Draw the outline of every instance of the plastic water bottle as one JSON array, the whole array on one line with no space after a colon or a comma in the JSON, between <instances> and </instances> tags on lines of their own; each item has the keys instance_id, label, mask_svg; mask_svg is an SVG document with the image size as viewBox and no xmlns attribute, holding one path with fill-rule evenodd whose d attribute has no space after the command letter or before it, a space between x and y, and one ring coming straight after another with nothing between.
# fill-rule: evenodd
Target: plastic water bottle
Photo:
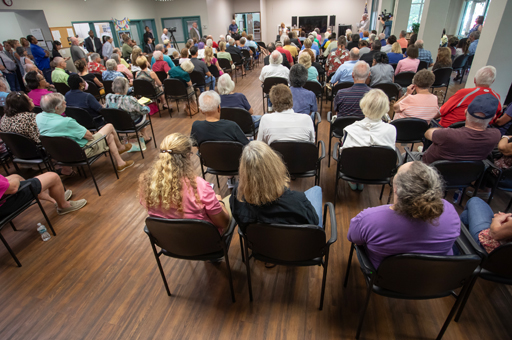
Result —
<instances>
[{"instance_id":1,"label":"plastic water bottle","mask_svg":"<svg viewBox=\"0 0 512 340\"><path fill-rule=\"evenodd\" d=\"M462 198L462 191L459 189L457 189L454 194L453 199L453 203L456 204L460 203L460 201Z\"/></svg>"},{"instance_id":2,"label":"plastic water bottle","mask_svg":"<svg viewBox=\"0 0 512 340\"><path fill-rule=\"evenodd\" d=\"M48 241L51 237L51 236L48 232L45 226L40 223L38 223L37 226L38 226L37 230L40 234L43 241Z\"/></svg>"}]
</instances>

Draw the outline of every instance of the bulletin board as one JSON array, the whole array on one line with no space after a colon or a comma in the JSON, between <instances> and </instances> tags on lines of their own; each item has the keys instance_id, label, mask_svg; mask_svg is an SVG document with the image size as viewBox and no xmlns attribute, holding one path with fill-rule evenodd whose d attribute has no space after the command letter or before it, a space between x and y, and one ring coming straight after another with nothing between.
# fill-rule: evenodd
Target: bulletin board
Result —
<instances>
[{"instance_id":1,"label":"bulletin board","mask_svg":"<svg viewBox=\"0 0 512 340\"><path fill-rule=\"evenodd\" d=\"M69 48L70 46L69 38L73 36L75 36L75 32L72 26L67 26L69 27L50 27L50 30L52 34L53 38L53 40L57 40L61 42L63 48ZM71 33L72 31L72 35L69 35L68 32Z\"/></svg>"}]
</instances>

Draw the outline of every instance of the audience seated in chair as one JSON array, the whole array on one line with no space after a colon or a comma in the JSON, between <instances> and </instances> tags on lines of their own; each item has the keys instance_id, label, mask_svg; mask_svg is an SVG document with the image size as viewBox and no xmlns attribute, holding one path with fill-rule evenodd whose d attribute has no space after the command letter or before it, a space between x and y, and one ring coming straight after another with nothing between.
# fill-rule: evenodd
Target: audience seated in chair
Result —
<instances>
[{"instance_id":1,"label":"audience seated in chair","mask_svg":"<svg viewBox=\"0 0 512 340\"><path fill-rule=\"evenodd\" d=\"M194 71L194 66L190 60L186 60L178 66L174 67L168 72L170 78L178 79L182 81L187 86L187 90L189 94L195 92L193 86L190 76L190 73ZM187 102L185 105L185 110L191 114L197 110L195 107L195 96L190 99L192 104L190 107Z\"/></svg>"},{"instance_id":2,"label":"audience seated in chair","mask_svg":"<svg viewBox=\"0 0 512 340\"><path fill-rule=\"evenodd\" d=\"M100 96L105 94L105 90L103 88L103 83L99 81L99 80L94 74L90 73L89 73L86 62L81 59L75 62L75 66L77 70L79 75L81 76L83 80L93 82L98 88L100 92Z\"/></svg>"},{"instance_id":3,"label":"audience seated in chair","mask_svg":"<svg viewBox=\"0 0 512 340\"><path fill-rule=\"evenodd\" d=\"M421 159L424 163L429 164L438 160L458 160L462 161L481 160L486 159L498 143L501 137L501 133L498 129L488 128L488 124L493 118L499 105L499 101L492 94L488 93L474 98L466 110L466 115L465 126L457 129L449 128L430 128L425 134L425 138L432 141L432 145L428 148ZM413 157L419 161L420 153L413 153Z\"/></svg>"},{"instance_id":4,"label":"audience seated in chair","mask_svg":"<svg viewBox=\"0 0 512 340\"><path fill-rule=\"evenodd\" d=\"M115 78L120 77L124 77L123 73L117 71L117 66L118 66L115 60L114 59L111 59L107 60L106 65L107 70L103 72L102 76L104 81L113 81Z\"/></svg>"},{"instance_id":5,"label":"audience seated in chair","mask_svg":"<svg viewBox=\"0 0 512 340\"><path fill-rule=\"evenodd\" d=\"M279 42L276 42L275 44L276 50L280 52L281 53L285 54L287 60L290 65L292 65L294 64L294 60L291 53L286 49L283 48L283 43Z\"/></svg>"},{"instance_id":6,"label":"audience seated in chair","mask_svg":"<svg viewBox=\"0 0 512 340\"><path fill-rule=\"evenodd\" d=\"M289 69L282 65L283 56L279 51L275 50L269 57L270 64L262 68L259 79L262 83L268 77L279 77L283 78L288 79L289 75Z\"/></svg>"},{"instance_id":7,"label":"audience seated in chair","mask_svg":"<svg viewBox=\"0 0 512 340\"><path fill-rule=\"evenodd\" d=\"M89 73L101 73L107 69L101 64L101 59L100 54L96 53L94 53L90 55L91 62L89 62L87 67Z\"/></svg>"},{"instance_id":8,"label":"audience seated in chair","mask_svg":"<svg viewBox=\"0 0 512 340\"><path fill-rule=\"evenodd\" d=\"M398 64L399 61L405 58L402 52L402 49L399 43L397 42L396 42L392 45L391 50L391 51L387 53L389 64Z\"/></svg>"},{"instance_id":9,"label":"audience seated in chair","mask_svg":"<svg viewBox=\"0 0 512 340\"><path fill-rule=\"evenodd\" d=\"M258 141L252 141L244 149L240 161L238 186L234 188L230 199L231 211L239 227L243 230L250 224L256 223L271 224L282 224L299 225L308 224L322 226L322 191L320 187L316 186L304 192L293 191L289 189L289 177L287 169L280 156L267 145Z\"/></svg>"},{"instance_id":10,"label":"audience seated in chair","mask_svg":"<svg viewBox=\"0 0 512 340\"><path fill-rule=\"evenodd\" d=\"M436 69L445 68L451 68L452 66L451 50L447 47L441 47L440 49L439 47L437 58L435 63L431 71L435 71Z\"/></svg>"},{"instance_id":11,"label":"audience seated in chair","mask_svg":"<svg viewBox=\"0 0 512 340\"><path fill-rule=\"evenodd\" d=\"M25 136L37 143L40 143L39 135L40 136L36 121L36 114L31 111L34 107L32 99L22 92L12 92L7 96L4 108L4 114L0 123L0 130L3 132L17 133Z\"/></svg>"},{"instance_id":12,"label":"audience seated in chair","mask_svg":"<svg viewBox=\"0 0 512 340\"><path fill-rule=\"evenodd\" d=\"M480 32L478 31L474 31L469 35L469 39L470 43L468 50L468 55L470 56L475 55L478 44L480 36Z\"/></svg>"},{"instance_id":13,"label":"audience seated in chair","mask_svg":"<svg viewBox=\"0 0 512 340\"><path fill-rule=\"evenodd\" d=\"M117 55L118 55L119 58L118 59L120 64L121 64L127 68L129 71L130 65L126 60L122 58L122 53L120 49L118 48L114 48L113 50L113 54L111 55L111 59L115 58L112 56ZM133 50L132 53L133 55ZM140 51L140 48L139 49Z\"/></svg>"},{"instance_id":14,"label":"audience seated in chair","mask_svg":"<svg viewBox=\"0 0 512 340\"><path fill-rule=\"evenodd\" d=\"M218 229L220 234L224 233L229 224L231 213L229 206L229 196L222 200L221 195L216 195L210 184L202 178L195 175L195 166L192 160L192 141L189 137L178 133L174 133L165 137L160 145L160 152L153 166L139 177L139 190L140 202L148 211L149 216L170 219L198 219L213 223Z\"/></svg>"},{"instance_id":15,"label":"audience seated in chair","mask_svg":"<svg viewBox=\"0 0 512 340\"><path fill-rule=\"evenodd\" d=\"M333 87L336 83L346 82L353 82L352 76L352 72L355 65L359 60L359 48L354 48L350 50L349 56L349 60L340 65L332 77L330 81Z\"/></svg>"},{"instance_id":16,"label":"audience seated in chair","mask_svg":"<svg viewBox=\"0 0 512 340\"><path fill-rule=\"evenodd\" d=\"M452 204L443 199L444 190L442 179L435 169L417 161L404 164L399 169L393 181L394 204L381 206L365 209L351 220L347 237L349 241L364 247L373 265L377 268L385 257L406 253L417 253L433 255L453 255L452 247L460 233L460 219Z\"/></svg>"},{"instance_id":17,"label":"audience seated in chair","mask_svg":"<svg viewBox=\"0 0 512 340\"><path fill-rule=\"evenodd\" d=\"M229 74L224 74L218 79L217 88L220 95L221 101L221 108L242 108L249 112L251 115L255 128L258 128L261 117L261 115L254 115L253 109L248 101L246 97L243 93L235 93L235 84L231 78Z\"/></svg>"},{"instance_id":18,"label":"audience seated in chair","mask_svg":"<svg viewBox=\"0 0 512 340\"><path fill-rule=\"evenodd\" d=\"M30 90L28 95L32 100L35 106L39 106L41 97L52 92L48 90L50 84L45 80L44 76L35 71L31 71L25 74L25 81L27 82L27 86ZM0 86L5 86L3 82L0 82Z\"/></svg>"},{"instance_id":19,"label":"audience seated in chair","mask_svg":"<svg viewBox=\"0 0 512 340\"><path fill-rule=\"evenodd\" d=\"M380 83L394 83L394 71L393 67L389 64L389 60L387 54L383 52L374 53L374 57L372 67L370 68L371 76L370 87Z\"/></svg>"},{"instance_id":20,"label":"audience seated in chair","mask_svg":"<svg viewBox=\"0 0 512 340\"><path fill-rule=\"evenodd\" d=\"M386 53L390 53L392 49L392 45L396 42L397 42L397 39L395 35L390 35L387 40L387 44L386 45L382 45L380 51Z\"/></svg>"},{"instance_id":21,"label":"audience seated in chair","mask_svg":"<svg viewBox=\"0 0 512 340\"><path fill-rule=\"evenodd\" d=\"M276 48L274 43L269 43L267 47L268 49L269 55L267 55L264 59L264 66L266 66L270 64L270 59L272 52L273 52L277 49ZM282 57L282 65L289 69L291 67L284 53L281 53Z\"/></svg>"},{"instance_id":22,"label":"audience seated in chair","mask_svg":"<svg viewBox=\"0 0 512 340\"><path fill-rule=\"evenodd\" d=\"M219 49L217 53L217 58L220 59L226 59L230 61L230 64L233 64L232 58L230 53L226 52L226 43L225 41L221 41L219 44Z\"/></svg>"},{"instance_id":23,"label":"audience seated in chair","mask_svg":"<svg viewBox=\"0 0 512 340\"><path fill-rule=\"evenodd\" d=\"M331 77L344 62L348 61L350 57L349 52L346 48L347 43L345 37L341 35L337 42L337 49L329 54L326 60L326 72L327 80L329 81Z\"/></svg>"},{"instance_id":24,"label":"audience seated in chair","mask_svg":"<svg viewBox=\"0 0 512 340\"><path fill-rule=\"evenodd\" d=\"M475 88L464 88L458 91L454 94L444 103L440 109L440 115L441 119L439 124L444 127L448 127L454 123L464 121L466 118L466 110L475 97L485 94L491 94L500 101L500 96L490 88L490 87L496 78L496 69L492 66L486 66L478 70L474 78ZM499 104L495 113L498 114L502 109L501 104Z\"/></svg>"},{"instance_id":25,"label":"audience seated in chair","mask_svg":"<svg viewBox=\"0 0 512 340\"><path fill-rule=\"evenodd\" d=\"M316 68L312 66L312 61L311 56L307 53L302 53L300 57L298 62L305 67L308 73L308 76L307 81L313 81L318 82L318 72Z\"/></svg>"},{"instance_id":26,"label":"audience seated in chair","mask_svg":"<svg viewBox=\"0 0 512 340\"><path fill-rule=\"evenodd\" d=\"M371 52L371 48L367 46L369 46L369 42L365 40L360 40L358 45L359 51L360 60L363 55L364 55Z\"/></svg>"},{"instance_id":27,"label":"audience seated in chair","mask_svg":"<svg viewBox=\"0 0 512 340\"><path fill-rule=\"evenodd\" d=\"M171 58L170 58L168 54L164 53L164 52L166 48L164 45L160 44L156 45L155 51L159 51L162 52L163 56L163 60L166 62L169 67L169 68L173 68L175 65ZM153 66L156 61L156 60L153 53L153 56L151 60L151 68L153 68ZM173 52L179 52L172 48Z\"/></svg>"},{"instance_id":28,"label":"audience seated in chair","mask_svg":"<svg viewBox=\"0 0 512 340\"><path fill-rule=\"evenodd\" d=\"M113 70L120 72L130 80L131 84L133 79L133 75L132 71L134 71L133 67L131 72L130 69L130 65L126 66L122 61L125 61L119 54L113 53L111 57L116 63L117 67ZM136 47L132 50L136 51L133 53L136 53L138 49L140 52L140 48ZM136 64L132 65L136 67Z\"/></svg>"},{"instance_id":29,"label":"audience seated in chair","mask_svg":"<svg viewBox=\"0 0 512 340\"><path fill-rule=\"evenodd\" d=\"M131 160L124 162L120 155L132 149L130 142L124 145L120 142L117 134L114 128L111 124L107 124L96 133L94 135L71 118L60 116L65 112L66 106L66 102L64 96L59 93L52 93L44 96L41 101L41 107L44 111L36 116L37 125L41 135L51 137L67 137L75 141L81 148L106 135L106 141L111 153L117 164L117 171L121 172L134 165L134 161ZM92 147L84 150L87 157L92 157L105 151L107 147L104 142L99 142Z\"/></svg>"},{"instance_id":30,"label":"audience seated in chair","mask_svg":"<svg viewBox=\"0 0 512 340\"><path fill-rule=\"evenodd\" d=\"M208 46L207 46L204 51L204 58L201 60L206 64L209 69L213 68L213 70L211 70L212 75L217 78L223 75L223 71L219 64L218 60L214 57L214 53L212 47Z\"/></svg>"},{"instance_id":31,"label":"audience seated in chair","mask_svg":"<svg viewBox=\"0 0 512 340\"><path fill-rule=\"evenodd\" d=\"M65 98L67 106L82 108L86 110L93 119L101 118L100 111L103 107L93 95L89 93L84 92L87 85L86 81L76 74L73 74L69 77L68 82L70 89L71 90L66 93Z\"/></svg>"},{"instance_id":32,"label":"audience seated in chair","mask_svg":"<svg viewBox=\"0 0 512 340\"><path fill-rule=\"evenodd\" d=\"M432 58L431 52L423 48L424 44L423 40L416 40L415 45L418 49L418 59L427 63L428 67L432 67L434 64L434 62Z\"/></svg>"},{"instance_id":33,"label":"audience seated in chair","mask_svg":"<svg viewBox=\"0 0 512 340\"><path fill-rule=\"evenodd\" d=\"M407 48L408 46L408 42L406 38L407 33L406 32L405 30L401 30L399 34L399 39L397 41L399 44L401 48Z\"/></svg>"},{"instance_id":34,"label":"audience seated in chair","mask_svg":"<svg viewBox=\"0 0 512 340\"><path fill-rule=\"evenodd\" d=\"M123 77L119 77L114 80L112 86L113 93L107 94L106 99L105 107L112 109L119 109L127 112L135 123L135 126L139 126L145 123L148 118L146 117L150 112L150 107L140 104L135 97L127 95L129 87L129 84L127 79ZM140 131L140 132L146 143L150 142L152 139L148 131L150 127L148 126Z\"/></svg>"},{"instance_id":35,"label":"audience seated in chair","mask_svg":"<svg viewBox=\"0 0 512 340\"><path fill-rule=\"evenodd\" d=\"M136 73L135 79L139 80L140 79L145 80L150 82L154 88L157 94L161 93L163 94L159 97L161 109L169 109L164 105L165 101L165 97L162 91L162 84L155 72L149 69L149 64L146 57L142 56L137 59L137 65L142 69Z\"/></svg>"},{"instance_id":36,"label":"audience seated in chair","mask_svg":"<svg viewBox=\"0 0 512 340\"><path fill-rule=\"evenodd\" d=\"M359 60L367 62L370 66L372 66L374 58L374 55L379 52L380 52L381 46L380 42L379 41L375 41L371 48L371 51L361 56Z\"/></svg>"},{"instance_id":37,"label":"audience seated in chair","mask_svg":"<svg viewBox=\"0 0 512 340\"><path fill-rule=\"evenodd\" d=\"M295 65L290 69L289 76L290 89L293 97L293 110L295 113L312 114L318 111L316 94L311 91L304 88L303 87L308 80L308 70L300 63Z\"/></svg>"},{"instance_id":38,"label":"audience seated in chair","mask_svg":"<svg viewBox=\"0 0 512 340\"><path fill-rule=\"evenodd\" d=\"M416 73L413 79L413 83L409 86L407 88L406 94L397 101L394 105L395 114L393 120L404 118L417 118L422 119L430 123L431 120L439 114L438 97L429 91L435 79L433 72L423 69ZM412 92L416 92L415 96Z\"/></svg>"},{"instance_id":39,"label":"audience seated in chair","mask_svg":"<svg viewBox=\"0 0 512 340\"><path fill-rule=\"evenodd\" d=\"M407 58L403 59L399 61L395 70L395 75L396 75L402 72L412 72L416 73L419 65L420 61L418 58L418 49L417 47L412 45L407 48Z\"/></svg>"},{"instance_id":40,"label":"audience seated in chair","mask_svg":"<svg viewBox=\"0 0 512 340\"><path fill-rule=\"evenodd\" d=\"M198 51L197 47L194 46L190 48L190 52L191 58L190 60L194 66L194 71L196 71L200 73L204 76L206 85L209 86L209 90L214 90L216 81L215 77L213 77L206 64L202 61L198 59ZM199 91L204 92L205 91L205 87L201 86Z\"/></svg>"},{"instance_id":41,"label":"audience seated in chair","mask_svg":"<svg viewBox=\"0 0 512 340\"><path fill-rule=\"evenodd\" d=\"M261 118L257 140L262 141L270 145L273 141L294 141L315 142L315 133L312 119L307 115L299 113L295 113L293 109L293 100L292 93L289 87L283 84L279 84L272 87L269 94L275 113L265 115ZM278 54L279 58L282 56Z\"/></svg>"},{"instance_id":42,"label":"audience seated in chair","mask_svg":"<svg viewBox=\"0 0 512 340\"><path fill-rule=\"evenodd\" d=\"M237 123L227 120L220 120L221 98L215 91L206 91L201 94L199 98L199 104L201 112L207 117L204 121L195 121L192 125L191 136L195 141L198 146L207 141L234 141L239 142L245 145L250 143Z\"/></svg>"},{"instance_id":43,"label":"audience seated in chair","mask_svg":"<svg viewBox=\"0 0 512 340\"><path fill-rule=\"evenodd\" d=\"M51 77L52 83L63 83L67 85L68 85L67 81L69 77L69 75L66 71L66 61L64 58L58 57L53 59L53 63L55 66L55 68L53 72Z\"/></svg>"},{"instance_id":44,"label":"audience seated in chair","mask_svg":"<svg viewBox=\"0 0 512 340\"><path fill-rule=\"evenodd\" d=\"M327 57L337 48L336 41L336 33L333 33L329 35L328 40L329 44L325 48L324 46L325 50L323 53L323 57Z\"/></svg>"},{"instance_id":45,"label":"audience seated in chair","mask_svg":"<svg viewBox=\"0 0 512 340\"><path fill-rule=\"evenodd\" d=\"M163 72L168 73L168 72L171 68L166 61L163 60L164 56L162 52L160 51L155 51L153 54L152 60L155 59L155 61L152 65L152 71L157 72Z\"/></svg>"},{"instance_id":46,"label":"audience seated in chair","mask_svg":"<svg viewBox=\"0 0 512 340\"><path fill-rule=\"evenodd\" d=\"M363 61L359 61L354 64L351 75L354 83L352 87L339 90L334 99L334 109L338 117L347 116L362 116L363 114L361 109L360 102L366 93L367 93L372 89L366 85L366 83L368 78L371 74L369 65Z\"/></svg>"}]
</instances>

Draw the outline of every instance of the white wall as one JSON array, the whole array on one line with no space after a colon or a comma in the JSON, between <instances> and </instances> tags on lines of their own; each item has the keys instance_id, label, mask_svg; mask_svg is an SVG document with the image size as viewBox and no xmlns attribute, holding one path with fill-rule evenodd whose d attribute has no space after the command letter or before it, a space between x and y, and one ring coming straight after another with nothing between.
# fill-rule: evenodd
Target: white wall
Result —
<instances>
[{"instance_id":1,"label":"white wall","mask_svg":"<svg viewBox=\"0 0 512 340\"><path fill-rule=\"evenodd\" d=\"M456 35L459 27L459 20L461 19L462 11L464 0L451 0L448 9L447 17L445 26L447 35Z\"/></svg>"},{"instance_id":2,"label":"white wall","mask_svg":"<svg viewBox=\"0 0 512 340\"><path fill-rule=\"evenodd\" d=\"M24 35L18 23L18 19L16 18L16 14L13 12L0 12L0 42L10 39L15 39L19 40Z\"/></svg>"},{"instance_id":3,"label":"white wall","mask_svg":"<svg viewBox=\"0 0 512 340\"><path fill-rule=\"evenodd\" d=\"M228 32L228 28L231 23L233 13L233 2L230 0L206 0L207 4L208 13L208 17L210 18L208 26L208 34L211 34L215 41L218 41L220 35L224 35Z\"/></svg>"},{"instance_id":4,"label":"white wall","mask_svg":"<svg viewBox=\"0 0 512 340\"><path fill-rule=\"evenodd\" d=\"M260 12L260 0L233 0L233 9L234 13L257 12Z\"/></svg>"},{"instance_id":5,"label":"white wall","mask_svg":"<svg viewBox=\"0 0 512 340\"><path fill-rule=\"evenodd\" d=\"M30 10L28 11L16 11L16 16L22 32L24 36L31 34L30 29L39 28L42 32L45 40L53 40L44 12L40 10Z\"/></svg>"}]
</instances>

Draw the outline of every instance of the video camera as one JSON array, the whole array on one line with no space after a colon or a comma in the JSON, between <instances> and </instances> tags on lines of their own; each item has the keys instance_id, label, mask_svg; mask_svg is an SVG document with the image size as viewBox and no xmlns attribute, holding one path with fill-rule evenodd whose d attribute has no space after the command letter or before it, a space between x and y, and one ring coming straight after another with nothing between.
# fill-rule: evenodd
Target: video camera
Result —
<instances>
[{"instance_id":1,"label":"video camera","mask_svg":"<svg viewBox=\"0 0 512 340\"><path fill-rule=\"evenodd\" d=\"M166 29L171 33L173 33L177 31L177 28L175 27L171 27Z\"/></svg>"},{"instance_id":2,"label":"video camera","mask_svg":"<svg viewBox=\"0 0 512 340\"><path fill-rule=\"evenodd\" d=\"M393 14L391 13L387 13L385 9L378 17L382 20L386 22L386 21L390 20L393 16Z\"/></svg>"}]
</instances>

